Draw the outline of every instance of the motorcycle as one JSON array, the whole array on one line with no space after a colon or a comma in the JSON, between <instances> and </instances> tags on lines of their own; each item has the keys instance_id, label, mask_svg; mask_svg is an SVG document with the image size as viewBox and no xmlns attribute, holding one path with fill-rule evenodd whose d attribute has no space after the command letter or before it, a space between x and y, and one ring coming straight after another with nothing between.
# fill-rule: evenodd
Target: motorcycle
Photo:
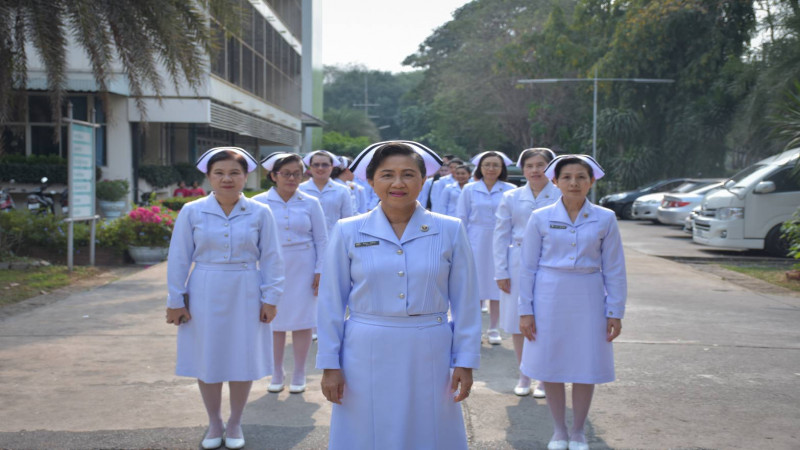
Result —
<instances>
[{"instance_id":1,"label":"motorcycle","mask_svg":"<svg viewBox=\"0 0 800 450\"><path fill-rule=\"evenodd\" d=\"M41 184L38 190L28 195L27 200L27 209L32 212L38 214L46 214L50 213L55 214L55 202L54 197L56 193L52 190L46 192L48 179L46 176L41 179Z\"/></svg>"},{"instance_id":2,"label":"motorcycle","mask_svg":"<svg viewBox=\"0 0 800 450\"><path fill-rule=\"evenodd\" d=\"M7 191L6 189L0 188L0 212L7 212L11 211L15 209L15 203L11 195ZM12 179L10 182L12 184L16 181Z\"/></svg>"}]
</instances>

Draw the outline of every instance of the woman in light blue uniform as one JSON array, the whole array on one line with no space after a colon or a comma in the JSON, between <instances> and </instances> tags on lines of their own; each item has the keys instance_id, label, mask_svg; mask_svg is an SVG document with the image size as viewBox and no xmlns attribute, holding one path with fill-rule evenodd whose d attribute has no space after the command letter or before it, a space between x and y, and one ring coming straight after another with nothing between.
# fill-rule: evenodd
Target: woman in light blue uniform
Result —
<instances>
[{"instance_id":1,"label":"woman in light blue uniform","mask_svg":"<svg viewBox=\"0 0 800 450\"><path fill-rule=\"evenodd\" d=\"M274 370L268 392L280 392L284 389L285 377L283 362L287 331L291 331L294 357L294 369L289 387L289 393L300 393L306 390L305 363L312 340L312 330L316 325L316 300L323 256L327 241L327 227L322 209L317 199L297 191L305 168L298 154L278 152L265 157L261 165L269 172L269 176L276 185L267 192L257 195L253 199L269 205L275 216L278 235L285 261L285 287L279 313L272 323L273 335Z\"/></svg>"},{"instance_id":2,"label":"woman in light blue uniform","mask_svg":"<svg viewBox=\"0 0 800 450\"><path fill-rule=\"evenodd\" d=\"M167 304L167 322L178 326L177 375L197 378L199 387L209 417L209 429L202 443L202 448L216 448L222 445L224 431L226 447L239 448L245 446L241 428L241 418L253 381L271 375L273 367L271 323L283 290L284 268L275 222L268 206L247 198L241 193L248 173L258 167L257 162L241 148L223 147L209 150L198 161L197 168L206 173L213 190L209 196L185 204L177 217L170 245L167 269L169 294ZM222 384L229 381L230 397L230 414L226 429L223 425L221 409Z\"/></svg>"},{"instance_id":3,"label":"woman in light blue uniform","mask_svg":"<svg viewBox=\"0 0 800 450\"><path fill-rule=\"evenodd\" d=\"M349 189L331 180L332 169L340 165L336 156L325 150L318 150L307 154L302 161L310 168L311 178L298 186L301 191L318 199L325 215L328 233L339 219L354 215L353 205Z\"/></svg>"},{"instance_id":4,"label":"woman in light blue uniform","mask_svg":"<svg viewBox=\"0 0 800 450\"><path fill-rule=\"evenodd\" d=\"M463 164L452 167L454 181L443 188L438 200L434 205L432 211L454 217L456 217L457 213L458 198L459 198L464 186L469 182L471 174L469 167Z\"/></svg>"},{"instance_id":5,"label":"woman in light blue uniform","mask_svg":"<svg viewBox=\"0 0 800 450\"><path fill-rule=\"evenodd\" d=\"M317 367L323 369L322 392L333 404L329 448L353 450L364 449L467 449L466 433L459 402L468 396L472 381L472 369L479 366L481 322L478 299L475 289L475 268L466 234L459 220L426 211L416 200L426 172L437 170L442 161L429 149L408 140L371 145L354 162L354 175L367 178L381 201L372 212L338 222L331 235L322 273L319 301ZM453 317L448 325L448 309Z\"/></svg>"},{"instance_id":6,"label":"woman in light blue uniform","mask_svg":"<svg viewBox=\"0 0 800 450\"><path fill-rule=\"evenodd\" d=\"M352 173L349 169L349 165L353 162L350 158L343 156L337 156L339 166L333 168L331 175L332 180L349 189L352 202L354 215L363 213L367 211L367 197L366 190L360 185L354 182L354 177Z\"/></svg>"},{"instance_id":7,"label":"woman in light blue uniform","mask_svg":"<svg viewBox=\"0 0 800 450\"><path fill-rule=\"evenodd\" d=\"M602 168L591 157L584 155L562 155L552 161L546 171L547 178L552 178L563 195L560 201L535 211L528 223L523 238L519 304L520 330L527 339L524 345L520 370L526 375L544 382L548 405L553 418L555 430L548 449L587 449L584 426L591 402L595 384L611 382L615 379L612 341L620 334L627 293L625 263L621 239L614 212L593 204L585 198L595 181L604 175ZM565 415L566 405L565 384L572 383L573 427L567 431Z\"/></svg>"},{"instance_id":8,"label":"woman in light blue uniform","mask_svg":"<svg viewBox=\"0 0 800 450\"><path fill-rule=\"evenodd\" d=\"M498 328L500 291L494 279L493 236L495 225L495 213L504 194L516 187L512 184L505 182L507 178L507 165L514 163L502 152L488 151L475 156L471 162L476 165L475 177L479 180L464 187L458 200L457 215L465 225L476 262L478 278L478 291L480 300L489 300L490 324L487 334L490 345L498 345L502 342Z\"/></svg>"},{"instance_id":9,"label":"woman in light blue uniform","mask_svg":"<svg viewBox=\"0 0 800 450\"><path fill-rule=\"evenodd\" d=\"M519 293L519 269L522 238L526 226L533 211L556 202L561 197L561 193L547 178L544 173L548 163L554 159L555 155L550 149L542 148L525 149L520 155L517 164L522 170L527 181L526 185L508 192L504 194L496 213L496 222L493 244L496 282L500 291L500 326L508 333L512 334L513 344L518 364L520 364L524 339L519 329L518 299ZM516 395L525 396L531 393L531 379L520 372L519 379L513 391ZM533 397L538 398L545 398L543 387L538 384L533 388Z\"/></svg>"}]
</instances>

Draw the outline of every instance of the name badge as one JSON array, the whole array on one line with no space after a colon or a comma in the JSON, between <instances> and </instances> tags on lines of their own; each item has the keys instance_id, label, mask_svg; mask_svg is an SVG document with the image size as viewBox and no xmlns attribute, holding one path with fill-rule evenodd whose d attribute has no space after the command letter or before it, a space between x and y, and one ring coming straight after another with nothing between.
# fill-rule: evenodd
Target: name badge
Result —
<instances>
[{"instance_id":1,"label":"name badge","mask_svg":"<svg viewBox=\"0 0 800 450\"><path fill-rule=\"evenodd\" d=\"M562 225L550 224L550 228L553 229L566 229L567 227L566 225Z\"/></svg>"},{"instance_id":2,"label":"name badge","mask_svg":"<svg viewBox=\"0 0 800 450\"><path fill-rule=\"evenodd\" d=\"M359 242L355 243L355 247L363 247L379 245L379 241L369 241L367 242Z\"/></svg>"}]
</instances>

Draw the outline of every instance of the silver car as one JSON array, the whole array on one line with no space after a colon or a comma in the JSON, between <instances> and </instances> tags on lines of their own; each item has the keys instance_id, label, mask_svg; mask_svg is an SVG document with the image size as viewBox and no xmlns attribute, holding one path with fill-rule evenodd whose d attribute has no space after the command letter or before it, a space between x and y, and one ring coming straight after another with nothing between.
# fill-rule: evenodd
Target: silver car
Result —
<instances>
[{"instance_id":1,"label":"silver car","mask_svg":"<svg viewBox=\"0 0 800 450\"><path fill-rule=\"evenodd\" d=\"M668 193L654 193L639 197L634 202L632 208L632 215L634 219L641 220L651 220L655 222L660 222L656 214L664 196ZM679 186L674 190L669 193L674 194L680 194L690 192L699 188L715 183L719 183L721 179L689 179Z\"/></svg>"},{"instance_id":2,"label":"silver car","mask_svg":"<svg viewBox=\"0 0 800 450\"><path fill-rule=\"evenodd\" d=\"M664 195L660 205L657 209L656 217L660 223L672 225L684 225L685 220L690 214L695 207L699 206L702 200L707 194L715 192L722 188L722 182L717 182L682 194L674 193L669 193Z\"/></svg>"}]
</instances>

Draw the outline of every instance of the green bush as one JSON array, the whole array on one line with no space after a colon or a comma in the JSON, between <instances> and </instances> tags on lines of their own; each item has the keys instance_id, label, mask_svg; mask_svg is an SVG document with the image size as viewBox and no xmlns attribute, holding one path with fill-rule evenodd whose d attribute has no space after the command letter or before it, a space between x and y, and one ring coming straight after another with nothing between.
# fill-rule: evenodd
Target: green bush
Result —
<instances>
[{"instance_id":1,"label":"green bush","mask_svg":"<svg viewBox=\"0 0 800 450\"><path fill-rule=\"evenodd\" d=\"M121 180L102 180L96 184L96 195L97 199L105 201L120 201L129 193L129 182L126 180L119 179Z\"/></svg>"},{"instance_id":2,"label":"green bush","mask_svg":"<svg viewBox=\"0 0 800 450\"><path fill-rule=\"evenodd\" d=\"M165 199L156 201L155 204L163 206L173 211L180 211L185 204L201 197L172 197Z\"/></svg>"},{"instance_id":3,"label":"green bush","mask_svg":"<svg viewBox=\"0 0 800 450\"><path fill-rule=\"evenodd\" d=\"M67 248L67 241L68 225L59 217L49 214L32 214L25 210L14 210L0 215L0 253L16 252L25 247L43 247L61 253L65 252ZM74 227L74 243L75 247L88 245L90 236L90 225L86 222L75 222Z\"/></svg>"},{"instance_id":4,"label":"green bush","mask_svg":"<svg viewBox=\"0 0 800 450\"><path fill-rule=\"evenodd\" d=\"M138 173L139 177L146 181L155 188L163 188L180 181L181 174L172 166L148 165L139 166Z\"/></svg>"},{"instance_id":5,"label":"green bush","mask_svg":"<svg viewBox=\"0 0 800 450\"><path fill-rule=\"evenodd\" d=\"M789 251L788 255L799 261L800 261L800 207L794 214L792 218L783 224L781 230L783 233L782 237L787 240L789 247ZM794 266L800 270L800 262Z\"/></svg>"},{"instance_id":6,"label":"green bush","mask_svg":"<svg viewBox=\"0 0 800 450\"><path fill-rule=\"evenodd\" d=\"M344 155L354 157L373 142L369 137L362 136L356 137L351 137L348 133L343 134L335 131L324 131L322 138L322 144L323 148L337 155Z\"/></svg>"},{"instance_id":7,"label":"green bush","mask_svg":"<svg viewBox=\"0 0 800 450\"><path fill-rule=\"evenodd\" d=\"M199 171L194 164L190 163L177 163L173 166L178 175L178 181L184 180L187 186L191 186L192 183L196 181L201 184L205 178L205 174Z\"/></svg>"},{"instance_id":8,"label":"green bush","mask_svg":"<svg viewBox=\"0 0 800 450\"><path fill-rule=\"evenodd\" d=\"M97 239L100 246L122 251L132 245L137 246L164 247L169 245L176 213L166 208L157 206L140 207L119 218L103 223L97 233Z\"/></svg>"},{"instance_id":9,"label":"green bush","mask_svg":"<svg viewBox=\"0 0 800 450\"><path fill-rule=\"evenodd\" d=\"M42 177L47 177L50 184L67 184L67 166L62 164L38 164L16 163L0 163L0 180L9 181L12 179L19 183L39 183Z\"/></svg>"}]
</instances>

